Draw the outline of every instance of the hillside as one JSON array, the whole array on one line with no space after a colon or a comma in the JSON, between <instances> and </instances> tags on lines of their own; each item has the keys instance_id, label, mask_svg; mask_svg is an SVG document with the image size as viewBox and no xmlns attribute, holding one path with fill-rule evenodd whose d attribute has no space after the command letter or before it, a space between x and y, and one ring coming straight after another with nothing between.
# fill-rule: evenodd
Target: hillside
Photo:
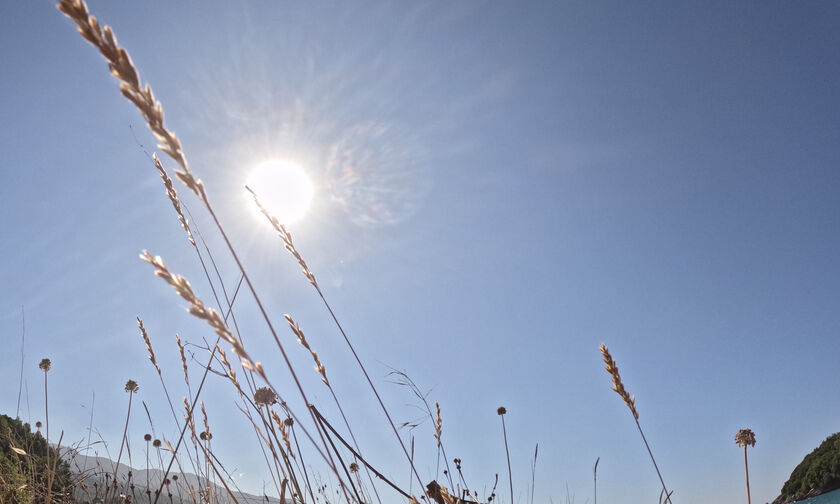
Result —
<instances>
[{"instance_id":1,"label":"hillside","mask_svg":"<svg viewBox=\"0 0 840 504\"><path fill-rule=\"evenodd\" d=\"M47 478L47 442L40 432L32 433L30 425L5 415L0 415L0 503L13 502L25 504L35 501L45 494L48 483ZM68 489L72 487L72 479L68 464L62 462L55 464L55 474L51 485L53 502L72 502ZM55 449L49 448L51 467L55 460Z\"/></svg>"},{"instance_id":2,"label":"hillside","mask_svg":"<svg viewBox=\"0 0 840 504\"><path fill-rule=\"evenodd\" d=\"M840 431L828 437L814 450L810 453L796 466L787 482L783 486L780 496L775 499L773 504L786 504L825 493L840 488Z\"/></svg>"}]
</instances>

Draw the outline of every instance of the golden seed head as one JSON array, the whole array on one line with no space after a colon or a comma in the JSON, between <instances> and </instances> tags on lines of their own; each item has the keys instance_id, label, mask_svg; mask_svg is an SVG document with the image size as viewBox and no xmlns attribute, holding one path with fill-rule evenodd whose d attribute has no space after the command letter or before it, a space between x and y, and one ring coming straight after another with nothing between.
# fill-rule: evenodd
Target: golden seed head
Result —
<instances>
[{"instance_id":1,"label":"golden seed head","mask_svg":"<svg viewBox=\"0 0 840 504\"><path fill-rule=\"evenodd\" d=\"M612 357L607 346L601 343L600 348L604 361L606 371L611 375L612 381L612 390L616 392L623 400L630 410L636 420L640 417L635 406L635 398L626 391L620 376L618 367L615 361Z\"/></svg>"},{"instance_id":2,"label":"golden seed head","mask_svg":"<svg viewBox=\"0 0 840 504\"><path fill-rule=\"evenodd\" d=\"M131 379L130 379L126 382L125 387L125 391L130 393L134 393L138 391L139 389L138 383Z\"/></svg>"},{"instance_id":3,"label":"golden seed head","mask_svg":"<svg viewBox=\"0 0 840 504\"><path fill-rule=\"evenodd\" d=\"M44 371L46 372L50 370L51 368L51 360L48 358L44 358L40 361L39 366L39 368Z\"/></svg>"},{"instance_id":4,"label":"golden seed head","mask_svg":"<svg viewBox=\"0 0 840 504\"><path fill-rule=\"evenodd\" d=\"M269 406L275 404L277 401L277 397L275 392L271 389L267 387L259 387L254 394L254 402L258 405L264 405Z\"/></svg>"}]
</instances>

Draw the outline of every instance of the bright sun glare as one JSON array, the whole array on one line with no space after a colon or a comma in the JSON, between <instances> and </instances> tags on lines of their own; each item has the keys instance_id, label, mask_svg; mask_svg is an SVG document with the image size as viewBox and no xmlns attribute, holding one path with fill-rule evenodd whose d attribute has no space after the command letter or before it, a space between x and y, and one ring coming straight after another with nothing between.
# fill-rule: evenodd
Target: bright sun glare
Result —
<instances>
[{"instance_id":1,"label":"bright sun glare","mask_svg":"<svg viewBox=\"0 0 840 504\"><path fill-rule=\"evenodd\" d=\"M314 190L311 180L300 166L291 162L283 160L269 160L258 165L251 171L246 183L257 195L262 205L278 218L281 224L292 224L302 219L309 210Z\"/></svg>"}]
</instances>

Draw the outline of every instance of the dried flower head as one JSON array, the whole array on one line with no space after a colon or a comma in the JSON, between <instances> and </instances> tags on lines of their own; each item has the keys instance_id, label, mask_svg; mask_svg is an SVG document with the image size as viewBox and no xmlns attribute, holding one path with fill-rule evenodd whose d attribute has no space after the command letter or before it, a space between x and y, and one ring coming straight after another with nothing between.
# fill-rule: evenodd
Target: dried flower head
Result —
<instances>
[{"instance_id":1,"label":"dried flower head","mask_svg":"<svg viewBox=\"0 0 840 504\"><path fill-rule=\"evenodd\" d=\"M277 395L271 388L267 387L259 387L254 394L254 402L258 405L264 405L269 406L275 404L277 401Z\"/></svg>"},{"instance_id":2,"label":"dried flower head","mask_svg":"<svg viewBox=\"0 0 840 504\"><path fill-rule=\"evenodd\" d=\"M735 436L735 441L737 445L746 447L747 446L754 447L756 443L755 436L754 432L749 429L740 429Z\"/></svg>"},{"instance_id":3,"label":"dried flower head","mask_svg":"<svg viewBox=\"0 0 840 504\"><path fill-rule=\"evenodd\" d=\"M200 439L204 441L208 441L212 439L212 435L213 434L208 431L202 431L199 436Z\"/></svg>"},{"instance_id":4,"label":"dried flower head","mask_svg":"<svg viewBox=\"0 0 840 504\"><path fill-rule=\"evenodd\" d=\"M41 421L36 421L35 425L37 429L40 429L42 426L43 425Z\"/></svg>"},{"instance_id":5,"label":"dried flower head","mask_svg":"<svg viewBox=\"0 0 840 504\"><path fill-rule=\"evenodd\" d=\"M636 420L640 417L635 406L635 398L628 393L625 389L619 373L618 367L615 361L612 357L607 346L601 343L600 348L605 364L606 371L611 375L612 381L612 390L616 392L623 400L630 410Z\"/></svg>"},{"instance_id":6,"label":"dried flower head","mask_svg":"<svg viewBox=\"0 0 840 504\"><path fill-rule=\"evenodd\" d=\"M359 471L359 467L357 463L353 462L354 463L350 463L349 467L349 471L354 473Z\"/></svg>"},{"instance_id":7,"label":"dried flower head","mask_svg":"<svg viewBox=\"0 0 840 504\"><path fill-rule=\"evenodd\" d=\"M152 440L152 438L151 434L148 434L148 433L144 435L144 439L147 443L148 442Z\"/></svg>"},{"instance_id":8,"label":"dried flower head","mask_svg":"<svg viewBox=\"0 0 840 504\"><path fill-rule=\"evenodd\" d=\"M51 360L48 358L44 358L40 361L39 366L39 368L44 371L47 372L51 369Z\"/></svg>"},{"instance_id":9,"label":"dried flower head","mask_svg":"<svg viewBox=\"0 0 840 504\"><path fill-rule=\"evenodd\" d=\"M126 382L125 387L125 391L131 393L136 393L139 389L138 383L131 379L130 379Z\"/></svg>"},{"instance_id":10,"label":"dried flower head","mask_svg":"<svg viewBox=\"0 0 840 504\"><path fill-rule=\"evenodd\" d=\"M290 417L288 417L284 420L284 424L287 426L291 426L294 424L294 420Z\"/></svg>"},{"instance_id":11,"label":"dried flower head","mask_svg":"<svg viewBox=\"0 0 840 504\"><path fill-rule=\"evenodd\" d=\"M159 448L161 445L162 444L160 439L154 439L153 443L152 443L155 448Z\"/></svg>"},{"instance_id":12,"label":"dried flower head","mask_svg":"<svg viewBox=\"0 0 840 504\"><path fill-rule=\"evenodd\" d=\"M497 410L497 414L500 415L505 415L507 412L506 408L504 406L500 406Z\"/></svg>"}]
</instances>

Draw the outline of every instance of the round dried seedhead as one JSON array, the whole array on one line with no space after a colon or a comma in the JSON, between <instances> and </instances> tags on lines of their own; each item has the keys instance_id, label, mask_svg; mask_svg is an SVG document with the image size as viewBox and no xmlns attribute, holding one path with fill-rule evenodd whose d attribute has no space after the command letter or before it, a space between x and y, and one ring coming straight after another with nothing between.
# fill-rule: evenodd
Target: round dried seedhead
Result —
<instances>
[{"instance_id":1,"label":"round dried seedhead","mask_svg":"<svg viewBox=\"0 0 840 504\"><path fill-rule=\"evenodd\" d=\"M359 471L359 467L357 463L354 462L349 465L349 471L354 473Z\"/></svg>"},{"instance_id":2,"label":"round dried seedhead","mask_svg":"<svg viewBox=\"0 0 840 504\"><path fill-rule=\"evenodd\" d=\"M294 424L294 420L290 417L287 417L284 421L284 425L287 426L291 426Z\"/></svg>"},{"instance_id":3,"label":"round dried seedhead","mask_svg":"<svg viewBox=\"0 0 840 504\"><path fill-rule=\"evenodd\" d=\"M138 383L131 379L130 379L126 382L125 387L125 391L131 393L136 393L139 389Z\"/></svg>"},{"instance_id":4,"label":"round dried seedhead","mask_svg":"<svg viewBox=\"0 0 840 504\"><path fill-rule=\"evenodd\" d=\"M254 402L258 405L264 405L269 406L275 404L277 401L277 396L275 392L271 389L267 387L259 387L254 394Z\"/></svg>"},{"instance_id":5,"label":"round dried seedhead","mask_svg":"<svg viewBox=\"0 0 840 504\"><path fill-rule=\"evenodd\" d=\"M148 442L152 440L152 438L151 434L148 434L148 433L144 435L144 439L147 443Z\"/></svg>"},{"instance_id":6,"label":"round dried seedhead","mask_svg":"<svg viewBox=\"0 0 840 504\"><path fill-rule=\"evenodd\" d=\"M756 443L755 436L754 432L749 429L740 429L735 436L735 441L737 445L746 447L747 446L753 447Z\"/></svg>"},{"instance_id":7,"label":"round dried seedhead","mask_svg":"<svg viewBox=\"0 0 840 504\"><path fill-rule=\"evenodd\" d=\"M48 358L44 358L40 361L39 366L39 368L44 371L46 372L50 370L51 368L51 360Z\"/></svg>"},{"instance_id":8,"label":"round dried seedhead","mask_svg":"<svg viewBox=\"0 0 840 504\"><path fill-rule=\"evenodd\" d=\"M153 444L154 447L158 448L162 445L161 440L157 439L154 439Z\"/></svg>"},{"instance_id":9,"label":"round dried seedhead","mask_svg":"<svg viewBox=\"0 0 840 504\"><path fill-rule=\"evenodd\" d=\"M42 426L43 425L41 421L36 421L35 425L37 429L40 429Z\"/></svg>"},{"instance_id":10,"label":"round dried seedhead","mask_svg":"<svg viewBox=\"0 0 840 504\"><path fill-rule=\"evenodd\" d=\"M504 406L500 406L497 410L497 414L500 415L505 415L507 411L505 407Z\"/></svg>"}]
</instances>

